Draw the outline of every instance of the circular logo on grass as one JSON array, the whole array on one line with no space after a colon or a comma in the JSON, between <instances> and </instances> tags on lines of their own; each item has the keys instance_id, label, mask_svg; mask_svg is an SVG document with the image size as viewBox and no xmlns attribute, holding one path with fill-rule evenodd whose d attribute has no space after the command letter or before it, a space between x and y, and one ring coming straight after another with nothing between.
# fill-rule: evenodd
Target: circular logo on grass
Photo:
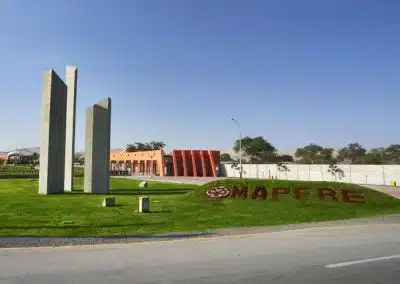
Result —
<instances>
[{"instance_id":1,"label":"circular logo on grass","mask_svg":"<svg viewBox=\"0 0 400 284\"><path fill-rule=\"evenodd\" d=\"M211 200L218 200L223 199L229 196L231 192L230 189L228 189L223 186L214 186L216 187L212 187L207 190L205 195L206 199Z\"/></svg>"}]
</instances>

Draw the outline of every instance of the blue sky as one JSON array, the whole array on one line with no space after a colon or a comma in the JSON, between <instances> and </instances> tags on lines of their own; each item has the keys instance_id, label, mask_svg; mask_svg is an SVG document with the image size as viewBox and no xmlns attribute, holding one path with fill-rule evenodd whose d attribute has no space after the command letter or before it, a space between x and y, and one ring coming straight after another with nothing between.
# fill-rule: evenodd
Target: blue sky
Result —
<instances>
[{"instance_id":1,"label":"blue sky","mask_svg":"<svg viewBox=\"0 0 400 284\"><path fill-rule=\"evenodd\" d=\"M290 150L314 142L325 146L338 147L357 141L368 148L400 143L398 126L400 114L400 56L399 18L400 1L340 0L64 0L0 0L0 7L0 138L0 149L40 145L40 116L43 69L54 68L63 77L66 64L76 64L79 69L77 116L77 150L84 149L85 109L108 95L113 99L111 148L118 148L135 141L164 140L168 148L199 148L230 149L238 134L231 116L240 121L244 135L265 137L278 148Z\"/></svg>"}]
</instances>

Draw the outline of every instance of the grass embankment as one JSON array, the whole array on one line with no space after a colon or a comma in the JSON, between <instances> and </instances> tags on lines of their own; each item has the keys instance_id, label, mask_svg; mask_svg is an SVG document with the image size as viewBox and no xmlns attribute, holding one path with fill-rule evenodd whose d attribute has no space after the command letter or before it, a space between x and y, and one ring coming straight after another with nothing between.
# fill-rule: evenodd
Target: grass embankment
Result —
<instances>
[{"instance_id":1,"label":"grass embankment","mask_svg":"<svg viewBox=\"0 0 400 284\"><path fill-rule=\"evenodd\" d=\"M57 195L41 196L37 195L38 180L16 179L0 179L0 236L34 235L51 236L78 236L123 235L142 233L157 233L162 232L193 231L216 228L273 225L342 219L387 214L400 213L400 201L377 192L359 186L336 183L265 180L244 180L243 184L252 189L256 186L267 186L269 195L272 187L280 186L295 187L305 187L314 194L307 199L296 200L292 194L281 196L279 201L265 200L233 200L229 198L218 201L205 200L204 196L207 186L196 186L180 184L150 182L148 188L139 188L139 181L122 179L111 179L111 197L116 197L118 206L104 209L101 205L104 196L96 195L87 195L82 192L82 178L76 178L77 192ZM362 191L367 204L351 204L329 200L319 200L316 196L317 188L354 188ZM150 196L152 213L147 214L138 214L138 197L143 195ZM218 182L228 186L239 185L240 181L227 180Z\"/></svg>"}]
</instances>

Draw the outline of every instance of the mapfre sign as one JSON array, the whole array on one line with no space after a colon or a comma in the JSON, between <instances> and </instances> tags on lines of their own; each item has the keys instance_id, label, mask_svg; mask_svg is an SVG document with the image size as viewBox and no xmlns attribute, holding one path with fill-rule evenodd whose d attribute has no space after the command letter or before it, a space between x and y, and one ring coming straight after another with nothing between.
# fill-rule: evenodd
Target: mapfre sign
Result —
<instances>
[{"instance_id":1,"label":"mapfre sign","mask_svg":"<svg viewBox=\"0 0 400 284\"><path fill-rule=\"evenodd\" d=\"M295 188L291 189L288 187L278 187L272 188L272 192L268 192L266 187L257 187L251 191L246 187L237 188L237 187L228 188L221 185L217 185L208 189L205 194L205 199L210 200L236 199L268 200L272 200L279 201L279 198L284 195L288 195L292 194L297 201L309 197L313 193L305 188ZM364 203L366 202L361 191L358 190L348 189L321 188L316 190L318 199L323 200L329 200L340 201L347 203Z\"/></svg>"}]
</instances>

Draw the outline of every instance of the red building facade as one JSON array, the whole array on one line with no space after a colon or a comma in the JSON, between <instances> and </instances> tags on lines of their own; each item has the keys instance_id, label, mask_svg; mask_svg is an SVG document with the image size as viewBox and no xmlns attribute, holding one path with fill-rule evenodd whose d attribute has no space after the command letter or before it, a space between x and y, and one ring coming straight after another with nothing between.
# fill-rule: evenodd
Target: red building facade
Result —
<instances>
[{"instance_id":1,"label":"red building facade","mask_svg":"<svg viewBox=\"0 0 400 284\"><path fill-rule=\"evenodd\" d=\"M172 153L173 176L196 177L215 177L219 176L220 152L211 150L174 150Z\"/></svg>"},{"instance_id":2,"label":"red building facade","mask_svg":"<svg viewBox=\"0 0 400 284\"><path fill-rule=\"evenodd\" d=\"M155 150L153 151L127 152L114 152L110 153L110 161L111 171L126 171L133 175L145 175L168 176L199 177L215 177L219 176L220 156L220 151L210 150L174 150L168 153L163 150Z\"/></svg>"}]
</instances>

